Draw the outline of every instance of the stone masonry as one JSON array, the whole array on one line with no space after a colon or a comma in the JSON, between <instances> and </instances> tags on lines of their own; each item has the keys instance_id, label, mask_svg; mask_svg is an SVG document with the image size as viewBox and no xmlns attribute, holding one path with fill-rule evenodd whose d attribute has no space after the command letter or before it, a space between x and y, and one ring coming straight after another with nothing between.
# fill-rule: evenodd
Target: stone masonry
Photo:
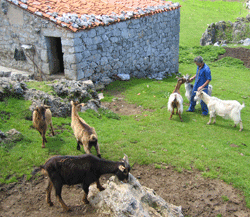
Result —
<instances>
[{"instance_id":1,"label":"stone masonry","mask_svg":"<svg viewBox=\"0 0 250 217\"><path fill-rule=\"evenodd\" d=\"M104 78L113 78L118 74L128 74L132 77L136 77L140 78L150 76L156 73L163 73L165 76L178 72L179 41L180 21L180 8L173 10L142 17L137 19L133 18L108 25L100 26L75 32L57 25L53 20L47 20L28 12L5 0L1 0L0 23L0 59L1 65L31 72L39 70L46 74L52 74L50 71L50 62L56 60L50 58L48 48L47 37L60 37L63 56L63 62L65 78L75 80L86 80L91 79L96 84ZM16 50L24 52L26 58L18 60L14 58ZM32 45L32 50L24 50L21 45Z\"/></svg>"}]
</instances>

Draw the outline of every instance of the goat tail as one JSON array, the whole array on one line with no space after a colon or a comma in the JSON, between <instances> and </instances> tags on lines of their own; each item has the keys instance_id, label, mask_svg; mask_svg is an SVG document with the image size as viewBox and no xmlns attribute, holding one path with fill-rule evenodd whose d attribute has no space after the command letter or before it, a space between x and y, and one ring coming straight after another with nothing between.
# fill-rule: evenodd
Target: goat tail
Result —
<instances>
[{"instance_id":1,"label":"goat tail","mask_svg":"<svg viewBox=\"0 0 250 217\"><path fill-rule=\"evenodd\" d=\"M97 136L95 134L91 134L90 137L90 141L93 142L97 142Z\"/></svg>"},{"instance_id":2,"label":"goat tail","mask_svg":"<svg viewBox=\"0 0 250 217\"><path fill-rule=\"evenodd\" d=\"M33 177L36 173L37 173L42 170L44 170L44 167L42 166L41 166L34 168L34 169L31 174L32 174Z\"/></svg>"},{"instance_id":3,"label":"goat tail","mask_svg":"<svg viewBox=\"0 0 250 217\"><path fill-rule=\"evenodd\" d=\"M245 103L243 102L241 106L240 110L244 108L245 107Z\"/></svg>"}]
</instances>

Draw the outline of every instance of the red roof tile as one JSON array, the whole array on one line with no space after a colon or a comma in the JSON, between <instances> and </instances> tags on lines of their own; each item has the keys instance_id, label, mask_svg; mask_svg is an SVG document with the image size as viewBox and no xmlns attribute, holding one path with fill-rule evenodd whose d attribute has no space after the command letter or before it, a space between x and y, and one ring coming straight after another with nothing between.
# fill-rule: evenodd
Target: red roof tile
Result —
<instances>
[{"instance_id":1,"label":"red roof tile","mask_svg":"<svg viewBox=\"0 0 250 217\"><path fill-rule=\"evenodd\" d=\"M81 29L89 28L104 24L107 25L111 23L118 22L122 20L133 18L138 18L142 16L155 14L156 13L160 13L164 11L172 10L176 9L180 7L179 3L172 3L171 1L155 0L24 0L20 1L16 0L6 0L19 6L22 4L28 6L27 10L33 13L38 11L44 17L49 19L52 18L58 20L57 24L65 23L69 23L71 25L67 25L73 32L77 31ZM83 20L81 19L81 15L85 15ZM99 16L98 19L94 16ZM21 8L25 10L22 6Z\"/></svg>"}]
</instances>

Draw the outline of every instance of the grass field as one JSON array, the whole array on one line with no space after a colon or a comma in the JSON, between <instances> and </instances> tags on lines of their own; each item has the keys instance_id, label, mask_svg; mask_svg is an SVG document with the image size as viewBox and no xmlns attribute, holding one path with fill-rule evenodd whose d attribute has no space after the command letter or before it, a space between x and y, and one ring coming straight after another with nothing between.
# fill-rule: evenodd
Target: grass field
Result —
<instances>
[{"instance_id":1,"label":"grass field","mask_svg":"<svg viewBox=\"0 0 250 217\"><path fill-rule=\"evenodd\" d=\"M133 79L127 82L116 81L104 91L105 101L111 101L113 97L107 93L113 89L119 90L128 103L135 103L153 111L147 111L140 115L122 116L118 119L116 114L103 112L97 113L90 110L80 115L88 123L95 128L98 134L101 152L103 157L112 160L119 160L125 152L129 157L131 165L136 162L140 164L155 164L156 169L160 167L160 163L166 163L174 166L180 172L184 169L192 170L194 168L200 170L205 177L216 178L223 180L242 190L245 194L248 207L250 207L250 174L249 170L250 164L250 145L249 141L250 129L250 93L249 89L250 77L250 70L244 67L241 61L231 58L225 58L219 61L215 61L219 54L223 53L224 49L210 46L206 47L199 47L199 40L208 23L219 21L225 19L233 21L237 16L246 15L246 11L242 9L242 2L212 1L194 1L181 1L180 61L179 70L182 74L194 74L196 69L193 59L196 55L203 55L212 72L213 95L221 99L237 99L240 103L245 102L246 106L242 111L242 117L244 130L239 132L239 126L233 129L233 122L218 117L216 125L206 125L208 118L201 116L200 104L196 106L196 113L183 113L184 122L180 122L179 117L175 115L172 120L168 120L170 114L167 110L168 95L173 91L176 82L176 78L170 78L159 81L144 79ZM41 135L32 128L31 113L28 109L31 102L20 99L9 98L0 103L0 129L4 132L14 128L22 133L23 139L15 143L0 144L0 183L16 182L19 177L26 176L28 180L33 167L44 163L47 158L54 154L71 155L77 155L85 151L76 151L76 142L70 124L71 118L52 118L56 134L53 138L47 133L48 142L45 149L41 149ZM35 87L48 92L53 91L42 82ZM188 101L184 97L184 112L188 107ZM183 85L180 90L183 96L185 92ZM28 87L33 87L35 83L30 83ZM95 149L91 149L95 155Z\"/></svg>"}]
</instances>

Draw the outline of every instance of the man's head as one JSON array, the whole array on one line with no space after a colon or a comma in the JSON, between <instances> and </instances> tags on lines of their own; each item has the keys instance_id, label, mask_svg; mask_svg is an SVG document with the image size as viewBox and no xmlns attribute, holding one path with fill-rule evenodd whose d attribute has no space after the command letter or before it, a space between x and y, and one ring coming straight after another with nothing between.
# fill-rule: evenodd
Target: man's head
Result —
<instances>
[{"instance_id":1,"label":"man's head","mask_svg":"<svg viewBox=\"0 0 250 217\"><path fill-rule=\"evenodd\" d=\"M201 56L197 56L194 60L194 62L195 62L197 66L202 67L204 65L203 58Z\"/></svg>"}]
</instances>

